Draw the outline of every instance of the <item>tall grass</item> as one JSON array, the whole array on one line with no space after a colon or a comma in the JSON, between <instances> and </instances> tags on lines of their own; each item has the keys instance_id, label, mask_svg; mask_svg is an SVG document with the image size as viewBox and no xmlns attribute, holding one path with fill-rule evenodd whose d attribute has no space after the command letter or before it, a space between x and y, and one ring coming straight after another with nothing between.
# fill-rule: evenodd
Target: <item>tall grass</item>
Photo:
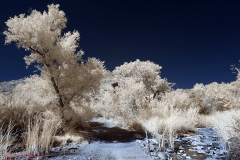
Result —
<instances>
[{"instance_id":1,"label":"tall grass","mask_svg":"<svg viewBox=\"0 0 240 160\"><path fill-rule=\"evenodd\" d=\"M167 146L171 148L175 147L174 146L174 139L175 135L182 133L187 133L190 131L195 131L196 125L197 127L198 117L198 109L196 108L190 108L186 110L174 109L170 109L169 107L168 114L166 113L162 113L161 115L157 114L151 114L154 116L147 118L149 119L143 119L139 120L140 122L146 130L152 133L157 137L158 137L159 143L159 149L161 150L165 148ZM167 109L164 110L167 111ZM152 112L155 113L157 112Z\"/></svg>"},{"instance_id":2,"label":"tall grass","mask_svg":"<svg viewBox=\"0 0 240 160\"><path fill-rule=\"evenodd\" d=\"M212 117L211 117L213 125L218 132L221 137L222 137L223 141L226 141L226 149L228 149L229 150L231 155L231 159L238 159L240 156L240 114L240 110L236 110L236 109L234 110L227 111L223 112L218 112L212 115Z\"/></svg>"},{"instance_id":3,"label":"tall grass","mask_svg":"<svg viewBox=\"0 0 240 160\"><path fill-rule=\"evenodd\" d=\"M5 154L9 151L9 147L11 144L10 135L11 137L11 125L8 126L8 127L4 129L5 128L0 128L0 158L3 159L5 158Z\"/></svg>"},{"instance_id":4,"label":"tall grass","mask_svg":"<svg viewBox=\"0 0 240 160\"><path fill-rule=\"evenodd\" d=\"M53 144L53 137L55 136L58 126L56 121L59 120L55 117L52 117L52 119L47 119L46 116L44 120L41 114L37 114L33 119L29 119L28 124L27 132L28 134L26 142L26 151L28 154L35 155L44 155L50 152ZM49 111L51 113L46 113L49 114L54 114Z\"/></svg>"},{"instance_id":5,"label":"tall grass","mask_svg":"<svg viewBox=\"0 0 240 160\"><path fill-rule=\"evenodd\" d=\"M240 156L240 119L238 115L238 117L234 116L236 117L233 117L235 122L233 126L232 127L234 134L235 132L235 137L234 135L233 139L230 139L229 146L228 145L231 155L231 159L238 159Z\"/></svg>"}]
</instances>

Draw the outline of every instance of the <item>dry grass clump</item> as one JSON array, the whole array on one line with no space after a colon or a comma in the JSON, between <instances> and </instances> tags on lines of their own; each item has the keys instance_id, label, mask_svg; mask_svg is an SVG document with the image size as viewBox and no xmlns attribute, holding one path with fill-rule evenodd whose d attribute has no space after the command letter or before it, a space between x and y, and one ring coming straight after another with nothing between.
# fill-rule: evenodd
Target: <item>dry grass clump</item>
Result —
<instances>
[{"instance_id":1,"label":"dry grass clump","mask_svg":"<svg viewBox=\"0 0 240 160\"><path fill-rule=\"evenodd\" d=\"M232 126L232 129L234 133L234 137L229 140L229 147L231 158L232 159L238 159L240 156L240 118L238 117L233 117L235 121L234 126Z\"/></svg>"},{"instance_id":2,"label":"dry grass clump","mask_svg":"<svg viewBox=\"0 0 240 160\"><path fill-rule=\"evenodd\" d=\"M239 117L240 115L240 110L234 110L236 109L222 112L217 112L212 114L209 118L209 119L212 124L211 124L218 132L221 137L225 140L227 140L233 137L236 137L237 135L237 134L234 130L237 120L236 122L235 117Z\"/></svg>"},{"instance_id":3,"label":"dry grass clump","mask_svg":"<svg viewBox=\"0 0 240 160\"><path fill-rule=\"evenodd\" d=\"M173 147L174 145L174 136L180 133L186 133L190 131L195 131L195 129L198 124L198 122L199 108L194 106L194 104L191 100L188 95L181 90L177 90L165 94L162 98L161 101L156 101L152 107L151 112L153 113L149 114L149 117L143 116L141 120L140 120L143 126L150 132L151 132L158 137L161 135L161 138L159 138L159 142L160 146L161 149L165 147L165 138L167 138L169 142L167 142L169 147Z\"/></svg>"},{"instance_id":4,"label":"dry grass clump","mask_svg":"<svg viewBox=\"0 0 240 160\"><path fill-rule=\"evenodd\" d=\"M224 141L227 141L226 146L226 147L230 152L231 159L238 159L240 156L240 115L240 111L238 110L229 110L231 111L219 112L215 113L211 118L213 125L218 132L221 137L222 137Z\"/></svg>"},{"instance_id":5,"label":"dry grass clump","mask_svg":"<svg viewBox=\"0 0 240 160\"><path fill-rule=\"evenodd\" d=\"M53 143L53 136L55 136L56 132L59 127L61 123L61 118L56 116L53 112L49 111L47 111L42 114L43 115L40 114L36 115L33 119L29 119L28 124L27 133L28 135L26 141L26 151L28 154L35 155L43 155L47 154L51 150ZM44 120L43 118L44 116Z\"/></svg>"},{"instance_id":6,"label":"dry grass clump","mask_svg":"<svg viewBox=\"0 0 240 160\"><path fill-rule=\"evenodd\" d=\"M48 153L51 149L53 141L53 137L57 131L57 129L61 128L62 120L57 114L50 110L47 110L43 112L37 112L30 114L26 110L28 109L19 107L5 106L0 106L1 109L0 116L1 121L0 121L2 132L0 139L0 145L1 151L6 150L6 143L8 143L8 139L6 138L10 136L9 128L8 130L10 124L15 124L11 128L11 136L18 133L18 138L15 138L11 144L8 144L8 148L11 148L13 152L26 150L30 154L35 155L40 154L44 154ZM25 137L23 132L26 132Z\"/></svg>"},{"instance_id":7,"label":"dry grass clump","mask_svg":"<svg viewBox=\"0 0 240 160\"><path fill-rule=\"evenodd\" d=\"M142 119L141 123L144 127L148 131L152 133L157 137L158 137L160 150L161 149L165 149L163 148L167 145L169 147L174 148L174 139L175 135L182 133L187 133L190 131L195 131L196 125L197 127L198 117L198 109L194 108L190 108L186 110L184 110L169 108L169 113L164 116L163 117L164 113L160 116L156 114L154 114L152 118L151 116L149 119L144 120ZM167 110L166 108L165 111Z\"/></svg>"},{"instance_id":8,"label":"dry grass clump","mask_svg":"<svg viewBox=\"0 0 240 160\"><path fill-rule=\"evenodd\" d=\"M91 119L93 115L91 111L86 107L81 107L81 109L76 107L77 103L74 105L72 104L66 108L62 111L56 104L53 100L54 98L50 100L48 99L43 103L45 97L40 97L40 101L38 101L39 96L41 96L41 92L39 95L37 93L43 91L35 89L31 90L31 88L27 87L27 81L25 84L17 85L12 94L6 96L0 94L0 126L2 126L2 130L6 131L10 123L14 124L11 130L13 134L18 134L18 138L11 145L12 151L15 152L26 150L29 155L42 155L46 154L50 151L55 140L56 140L54 136L58 135L59 136L63 135L67 137L68 141L79 142L83 142L83 136L76 137L76 134L67 133L71 130L80 130L85 129L89 127L85 121ZM48 85L43 89L47 90ZM23 136L23 133L27 133ZM34 94L31 92L34 91Z\"/></svg>"},{"instance_id":9,"label":"dry grass clump","mask_svg":"<svg viewBox=\"0 0 240 160\"><path fill-rule=\"evenodd\" d=\"M10 139L10 137L12 132L11 128L12 130L11 124L8 124L10 125L6 128L5 129L1 128L0 129L0 158L3 159L4 159L4 155L8 152L9 152L9 147L12 143L12 139Z\"/></svg>"},{"instance_id":10,"label":"dry grass clump","mask_svg":"<svg viewBox=\"0 0 240 160\"><path fill-rule=\"evenodd\" d=\"M70 109L65 111L64 118L60 117L60 110L48 110L41 112L35 112L30 114L24 109L17 107L0 106L1 110L0 115L0 124L3 126L2 129L6 135L1 133L0 142L0 148L2 153L5 152L7 148L11 147L13 152L26 150L27 154L32 155L30 156L44 155L50 152L53 145L57 140L59 144L65 142L73 142L80 143L84 140L84 136L79 133L79 137L76 133L74 134L69 132L70 130L75 131L78 129L88 128L88 124L81 118L80 113L77 113ZM9 144L8 139L10 133L8 130L8 125L12 123L14 125L11 129L11 134L19 133L19 138L15 139L13 143ZM22 132L26 133L24 138Z\"/></svg>"},{"instance_id":11,"label":"dry grass clump","mask_svg":"<svg viewBox=\"0 0 240 160\"><path fill-rule=\"evenodd\" d=\"M0 106L0 126L4 129L8 127L10 123L14 124L13 128L12 129L13 132L24 130L26 130L25 129L27 125L27 120L30 116L26 111L26 109L24 108L8 106Z\"/></svg>"}]
</instances>

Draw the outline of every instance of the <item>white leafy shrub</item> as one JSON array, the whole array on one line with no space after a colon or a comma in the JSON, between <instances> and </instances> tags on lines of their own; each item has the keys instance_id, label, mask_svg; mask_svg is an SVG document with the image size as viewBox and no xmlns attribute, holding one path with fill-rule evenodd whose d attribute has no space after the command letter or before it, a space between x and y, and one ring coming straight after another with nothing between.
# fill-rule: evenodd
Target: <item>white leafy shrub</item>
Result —
<instances>
[{"instance_id":1,"label":"white leafy shrub","mask_svg":"<svg viewBox=\"0 0 240 160\"><path fill-rule=\"evenodd\" d=\"M21 107L22 108L26 108L29 113L31 113L45 110L49 108L50 107L56 106L58 101L57 102L58 97L57 97L53 88L50 81L45 77L36 75L34 75L29 78L26 78L23 83L18 84L15 88L12 94L11 106Z\"/></svg>"},{"instance_id":2,"label":"white leafy shrub","mask_svg":"<svg viewBox=\"0 0 240 160\"><path fill-rule=\"evenodd\" d=\"M195 95L195 99L199 99L197 100L200 101L199 106L202 110L199 112L206 114L210 114L211 112L228 110L234 108L239 108L240 106L240 101L239 96L240 98L240 93L238 87L237 88L238 83L235 81L236 82L228 83L223 83L219 84L215 82L214 82L208 85L198 84L195 85L191 92Z\"/></svg>"},{"instance_id":3,"label":"white leafy shrub","mask_svg":"<svg viewBox=\"0 0 240 160\"><path fill-rule=\"evenodd\" d=\"M161 66L149 61L141 62L140 60L136 60L136 61L124 64L116 68L109 76L102 88L100 92L100 101L93 105L93 108L106 117L113 118L121 125L127 128L135 123L139 117L140 113L148 110L151 106L150 104L153 99L160 99L164 93L171 90L171 84L166 81L168 80L160 78L160 72ZM117 86L112 86L110 82L116 82Z\"/></svg>"}]
</instances>

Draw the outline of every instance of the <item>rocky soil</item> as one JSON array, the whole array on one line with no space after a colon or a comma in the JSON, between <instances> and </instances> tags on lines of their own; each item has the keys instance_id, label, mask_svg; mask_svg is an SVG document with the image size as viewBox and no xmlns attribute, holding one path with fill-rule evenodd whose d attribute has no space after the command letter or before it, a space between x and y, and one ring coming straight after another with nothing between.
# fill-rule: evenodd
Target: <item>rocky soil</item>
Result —
<instances>
[{"instance_id":1,"label":"rocky soil","mask_svg":"<svg viewBox=\"0 0 240 160\"><path fill-rule=\"evenodd\" d=\"M207 160L213 159L211 160L219 159L223 160L225 159L229 159L229 152L225 149L225 145L214 130L210 128L198 128L198 133L195 134L195 135L183 137L176 137L175 140L175 144L174 149L167 148L160 152L158 149L158 144L156 140L157 139L150 139L149 141L150 145L150 152L149 154L155 159L171 159L175 160L194 159L209 159ZM144 141L138 141L142 147L141 148L147 153L148 148L146 140Z\"/></svg>"}]
</instances>

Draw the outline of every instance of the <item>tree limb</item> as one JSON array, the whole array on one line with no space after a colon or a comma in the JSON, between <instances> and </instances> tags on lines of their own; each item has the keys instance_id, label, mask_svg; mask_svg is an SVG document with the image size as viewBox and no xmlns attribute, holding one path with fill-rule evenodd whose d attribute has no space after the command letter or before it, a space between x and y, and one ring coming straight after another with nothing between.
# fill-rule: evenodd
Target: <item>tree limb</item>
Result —
<instances>
[{"instance_id":1,"label":"tree limb","mask_svg":"<svg viewBox=\"0 0 240 160\"><path fill-rule=\"evenodd\" d=\"M42 53L37 50L33 49L30 45L29 49L37 53L43 57L45 57L45 54Z\"/></svg>"}]
</instances>

